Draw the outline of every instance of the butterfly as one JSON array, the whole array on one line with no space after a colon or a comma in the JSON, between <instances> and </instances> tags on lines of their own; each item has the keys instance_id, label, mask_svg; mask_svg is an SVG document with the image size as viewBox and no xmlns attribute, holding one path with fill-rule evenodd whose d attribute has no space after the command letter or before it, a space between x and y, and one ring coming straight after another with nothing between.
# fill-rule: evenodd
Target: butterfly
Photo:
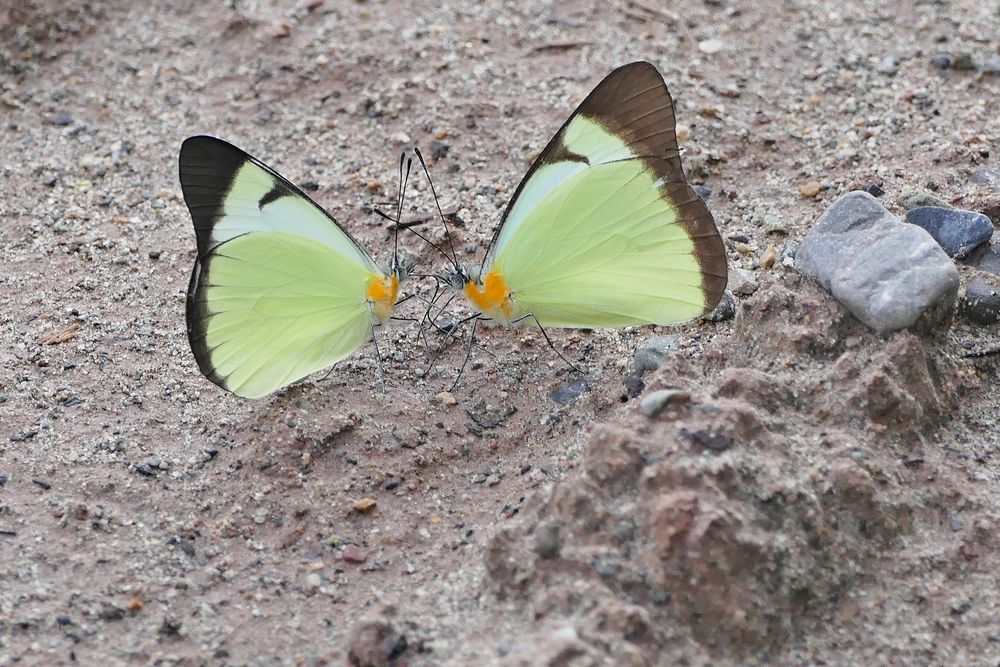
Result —
<instances>
[{"instance_id":1,"label":"butterfly","mask_svg":"<svg viewBox=\"0 0 1000 667\"><path fill-rule=\"evenodd\" d=\"M707 207L686 181L680 159L673 103L660 72L649 62L635 62L613 70L574 111L530 167L507 206L478 270L464 267L452 256L453 269L440 274L439 279L464 297L473 311L473 340L477 321L492 320L511 325L530 318L544 331L544 327L589 328L678 323L709 313L720 300L727 284L727 261L723 242Z\"/></svg>"},{"instance_id":2,"label":"butterfly","mask_svg":"<svg viewBox=\"0 0 1000 667\"><path fill-rule=\"evenodd\" d=\"M388 270L381 270L369 254L334 218L278 172L231 144L210 136L194 136L183 141L179 158L180 184L197 236L197 256L187 292L186 320L189 343L202 373L215 384L241 397L258 398L330 366L353 353L392 317L400 287L414 268L409 257L395 250Z\"/></svg>"}]
</instances>

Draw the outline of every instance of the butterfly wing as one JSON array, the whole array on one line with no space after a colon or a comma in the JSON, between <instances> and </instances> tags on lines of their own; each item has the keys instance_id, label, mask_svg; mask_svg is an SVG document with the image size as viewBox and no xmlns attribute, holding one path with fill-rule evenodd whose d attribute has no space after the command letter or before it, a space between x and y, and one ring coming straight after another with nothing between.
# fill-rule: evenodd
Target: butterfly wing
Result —
<instances>
[{"instance_id":1,"label":"butterfly wing","mask_svg":"<svg viewBox=\"0 0 1000 667\"><path fill-rule=\"evenodd\" d=\"M501 272L513 292L520 312L532 312L544 326L607 327L649 323L666 324L689 320L710 310L720 300L727 280L726 252L710 212L684 179L676 137L673 104L660 74L650 63L638 62L614 70L578 107L532 165L507 208L483 268Z\"/></svg>"},{"instance_id":2,"label":"butterfly wing","mask_svg":"<svg viewBox=\"0 0 1000 667\"><path fill-rule=\"evenodd\" d=\"M180 182L196 229L198 255L188 288L186 313L189 342L202 372L216 384L239 396L257 398L328 366L351 354L370 337L371 316L366 303L366 290L371 278L382 274L368 254L327 213L279 174L239 149L218 139L200 136L186 139L180 152Z\"/></svg>"}]
</instances>

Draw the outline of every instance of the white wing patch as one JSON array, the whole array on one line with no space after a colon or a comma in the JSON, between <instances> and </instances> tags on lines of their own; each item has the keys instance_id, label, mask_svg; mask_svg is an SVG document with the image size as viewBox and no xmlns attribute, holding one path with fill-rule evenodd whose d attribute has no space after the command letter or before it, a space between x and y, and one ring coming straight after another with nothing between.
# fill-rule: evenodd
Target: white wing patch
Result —
<instances>
[{"instance_id":1,"label":"white wing patch","mask_svg":"<svg viewBox=\"0 0 1000 667\"><path fill-rule=\"evenodd\" d=\"M573 160L564 160L540 166L523 187L506 218L498 238L490 252L494 257L516 232L518 227L543 200L569 179L591 167L609 162L628 159L636 157L623 140L595 121L582 115L576 115L563 130L560 136L562 144L570 154L586 157L588 162Z\"/></svg>"},{"instance_id":2,"label":"white wing patch","mask_svg":"<svg viewBox=\"0 0 1000 667\"><path fill-rule=\"evenodd\" d=\"M277 231L302 236L327 245L346 257L356 261L375 273L380 271L364 253L360 251L346 235L309 201L294 195L280 197L260 207L260 201L279 184L270 174L251 162L246 162L240 169L233 181L233 185L225 196L223 213L212 229L212 247L251 232Z\"/></svg>"},{"instance_id":3,"label":"white wing patch","mask_svg":"<svg viewBox=\"0 0 1000 667\"><path fill-rule=\"evenodd\" d=\"M564 144L570 152L586 157L592 166L618 160L630 159L636 157L622 139L606 129L600 124L582 115L577 115L564 129L562 140Z\"/></svg>"}]
</instances>

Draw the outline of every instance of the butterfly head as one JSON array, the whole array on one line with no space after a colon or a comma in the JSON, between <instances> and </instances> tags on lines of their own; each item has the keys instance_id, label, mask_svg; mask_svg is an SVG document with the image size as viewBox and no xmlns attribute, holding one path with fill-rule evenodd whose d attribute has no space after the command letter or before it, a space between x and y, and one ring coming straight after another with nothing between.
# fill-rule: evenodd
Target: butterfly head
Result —
<instances>
[{"instance_id":1,"label":"butterfly head","mask_svg":"<svg viewBox=\"0 0 1000 667\"><path fill-rule=\"evenodd\" d=\"M396 276L401 283L408 279L412 273L415 266L415 259L409 254L404 251L399 251L393 258L390 264L387 274Z\"/></svg>"},{"instance_id":2,"label":"butterfly head","mask_svg":"<svg viewBox=\"0 0 1000 667\"><path fill-rule=\"evenodd\" d=\"M458 291L463 291L467 284L479 284L479 271L461 264L457 264L452 268L441 273L437 274L437 278L443 283L452 289Z\"/></svg>"}]
</instances>

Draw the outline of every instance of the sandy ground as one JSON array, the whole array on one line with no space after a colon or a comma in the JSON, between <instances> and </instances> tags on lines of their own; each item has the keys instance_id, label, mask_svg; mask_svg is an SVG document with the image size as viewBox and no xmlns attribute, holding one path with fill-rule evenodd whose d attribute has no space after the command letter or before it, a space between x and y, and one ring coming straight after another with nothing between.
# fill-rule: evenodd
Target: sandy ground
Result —
<instances>
[{"instance_id":1,"label":"sandy ground","mask_svg":"<svg viewBox=\"0 0 1000 667\"><path fill-rule=\"evenodd\" d=\"M969 208L990 199L967 184L967 174L1000 156L1000 77L981 71L999 52L1000 17L995 2L695 2L681 10L650 2L327 2L24 3L0 10L0 423L0 665L545 664L1000 664L996 367L957 357L967 347L989 347L997 332L956 320L948 330L878 339L786 266L763 270L761 259L803 235L836 194L876 184L892 211L903 188L922 188ZM332 371L261 401L238 400L201 378L188 347L183 320L184 292L195 253L193 234L177 181L176 152L187 135L210 133L240 145L307 189L381 259L387 258L391 234L369 208L394 196L399 150L416 143L428 154L444 210L458 210L460 251L477 259L521 175L576 103L612 68L638 58L657 63L676 99L689 179L713 190L708 202L729 245L731 266L752 271L760 289L738 302L736 320L675 328L553 333L559 351L587 370L587 391L567 405L553 400L575 380L532 329L486 331L451 402L443 396L464 356L456 347L429 377L416 329L402 325L383 339L388 389L382 394L371 345ZM682 450L671 422L646 423L624 390L636 345L664 332L680 337L675 359L646 382L687 388L694 410L675 419L732 419L733 436L751 444L719 456L740 481L713 486L719 506L747 509L727 525L768 532L768 544L799 544L782 558L803 570L764 581L747 559L775 563L774 548L743 552L745 530L719 540L693 588L675 577L667 598L633 592L617 574L595 580L584 572L609 545L630 545L624 561L674 562L673 547L656 546L669 522L635 533L572 528L589 516L585 500L629 516L661 497L640 486L594 483L610 442L646 442L669 458ZM790 511L782 520L753 504L782 485L841 518L824 523ZM721 473L707 453L684 464L699 475L661 474L652 456L637 468L681 486ZM546 517L558 517L564 556L554 561L537 542ZM938 69L930 61L939 52L972 56L971 70ZM427 188L417 181L411 215L431 212ZM441 265L439 256L406 239L424 269ZM594 621L596 608L608 619L642 617L641 629ZM770 400L773 385L812 399ZM841 455L866 464L862 474L839 469ZM811 180L822 186L815 198L799 192ZM376 501L368 513L353 508L362 498Z\"/></svg>"}]
</instances>

